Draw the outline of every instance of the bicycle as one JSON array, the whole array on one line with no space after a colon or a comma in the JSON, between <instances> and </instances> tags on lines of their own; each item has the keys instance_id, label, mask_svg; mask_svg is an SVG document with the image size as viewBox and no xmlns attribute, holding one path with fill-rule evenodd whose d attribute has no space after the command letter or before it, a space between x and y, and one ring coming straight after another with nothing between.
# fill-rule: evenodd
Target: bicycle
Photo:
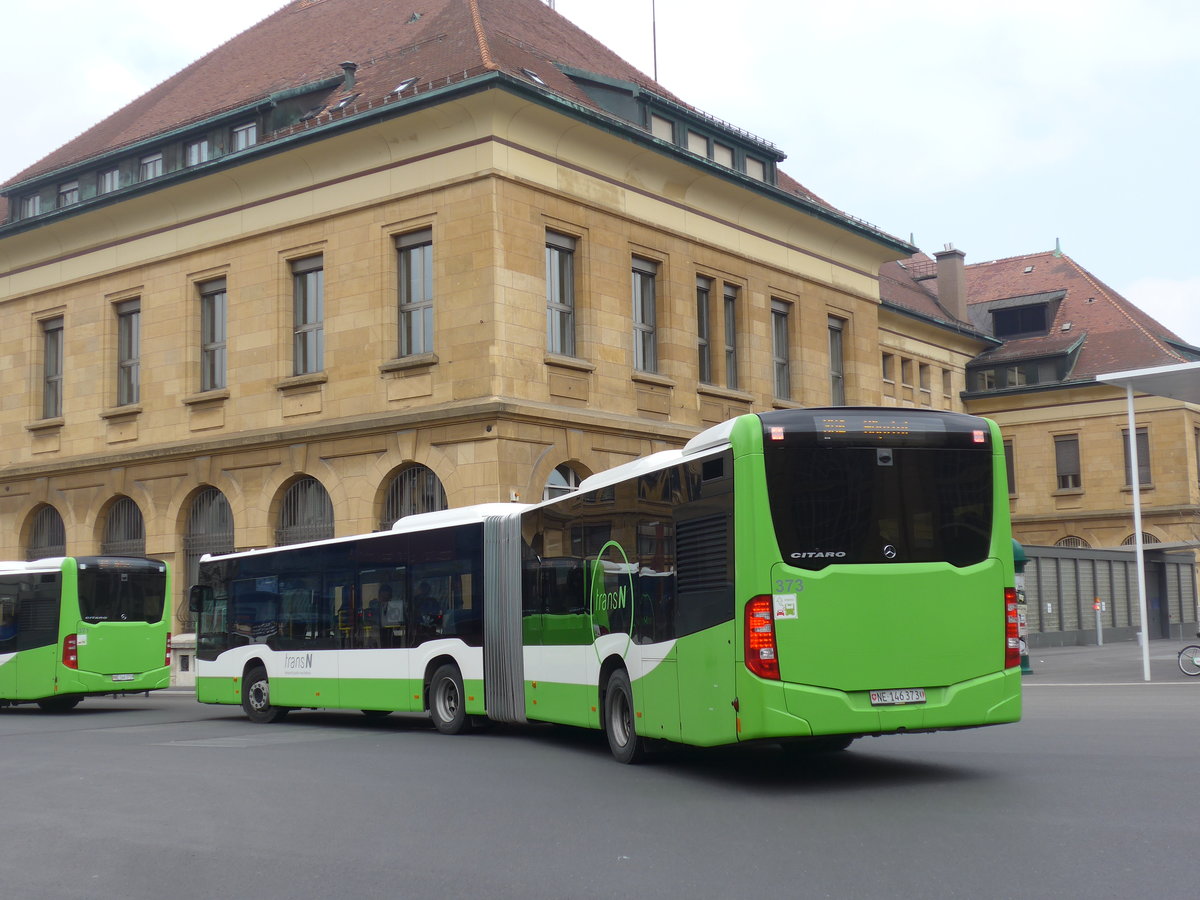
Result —
<instances>
[{"instance_id":1,"label":"bicycle","mask_svg":"<svg viewBox=\"0 0 1200 900\"><path fill-rule=\"evenodd\" d=\"M1200 676L1200 645L1189 645L1181 650L1178 655L1178 666L1185 676ZM1200 638L1200 631L1196 634Z\"/></svg>"}]
</instances>

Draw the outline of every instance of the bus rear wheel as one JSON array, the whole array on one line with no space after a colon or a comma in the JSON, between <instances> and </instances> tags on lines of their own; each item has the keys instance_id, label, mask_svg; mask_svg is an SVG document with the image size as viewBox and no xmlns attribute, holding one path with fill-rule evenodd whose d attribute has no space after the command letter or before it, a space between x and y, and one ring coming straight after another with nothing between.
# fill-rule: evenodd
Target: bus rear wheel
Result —
<instances>
[{"instance_id":1,"label":"bus rear wheel","mask_svg":"<svg viewBox=\"0 0 1200 900\"><path fill-rule=\"evenodd\" d=\"M645 754L645 742L636 732L632 689L628 675L623 669L613 672L608 682L605 692L603 725L610 749L615 759L622 764L631 764L639 762Z\"/></svg>"},{"instance_id":2,"label":"bus rear wheel","mask_svg":"<svg viewBox=\"0 0 1200 900\"><path fill-rule=\"evenodd\" d=\"M265 668L258 666L247 671L242 684L242 704L245 714L252 722L265 724L278 721L286 715L289 709L270 705L269 681Z\"/></svg>"},{"instance_id":3,"label":"bus rear wheel","mask_svg":"<svg viewBox=\"0 0 1200 900\"><path fill-rule=\"evenodd\" d=\"M463 681L457 666L447 663L439 667L434 673L429 685L428 694L428 705L432 721L436 729L443 734L459 734L469 729L470 723L465 710Z\"/></svg>"},{"instance_id":4,"label":"bus rear wheel","mask_svg":"<svg viewBox=\"0 0 1200 900\"><path fill-rule=\"evenodd\" d=\"M37 704L41 710L51 713L62 713L67 712L73 709L80 703L82 698L78 697L54 697L37 701Z\"/></svg>"}]
</instances>

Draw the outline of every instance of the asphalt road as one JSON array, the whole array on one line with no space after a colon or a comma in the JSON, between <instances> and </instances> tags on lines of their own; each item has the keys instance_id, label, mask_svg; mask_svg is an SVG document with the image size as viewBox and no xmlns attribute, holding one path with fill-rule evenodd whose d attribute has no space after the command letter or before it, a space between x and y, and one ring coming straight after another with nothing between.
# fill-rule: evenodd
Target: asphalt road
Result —
<instances>
[{"instance_id":1,"label":"asphalt road","mask_svg":"<svg viewBox=\"0 0 1200 900\"><path fill-rule=\"evenodd\" d=\"M614 764L600 735L563 728L501 726L473 736L442 737L419 717L366 718L354 713L301 712L268 727L249 724L237 708L201 706L185 693L87 701L71 714L48 715L30 707L0 710L0 776L4 783L0 835L0 890L5 898L296 898L779 898L1130 898L1192 893L1192 859L1200 840L1195 764L1200 740L1200 682L1162 668L1162 679L1143 684L1136 647L1034 652L1022 723L963 732L862 739L845 753L796 765L770 747L712 751L673 749L636 768ZM1155 658L1172 660L1175 648L1162 646Z\"/></svg>"}]
</instances>

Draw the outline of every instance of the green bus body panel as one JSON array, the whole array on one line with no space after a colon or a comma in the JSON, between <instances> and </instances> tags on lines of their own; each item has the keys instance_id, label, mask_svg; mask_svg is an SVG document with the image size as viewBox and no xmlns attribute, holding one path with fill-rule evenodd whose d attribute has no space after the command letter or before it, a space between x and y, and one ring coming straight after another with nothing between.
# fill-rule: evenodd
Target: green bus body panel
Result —
<instances>
[{"instance_id":1,"label":"green bus body panel","mask_svg":"<svg viewBox=\"0 0 1200 900\"><path fill-rule=\"evenodd\" d=\"M167 629L164 623L122 622L90 624L83 621L63 624L71 627L78 636L77 652L79 671L106 675L135 673L164 667L167 636Z\"/></svg>"},{"instance_id":2,"label":"green bus body panel","mask_svg":"<svg viewBox=\"0 0 1200 900\"><path fill-rule=\"evenodd\" d=\"M241 679L225 677L212 677L197 675L196 682L196 697L198 702L217 704L241 704Z\"/></svg>"},{"instance_id":3,"label":"green bus body panel","mask_svg":"<svg viewBox=\"0 0 1200 900\"><path fill-rule=\"evenodd\" d=\"M102 674L71 670L60 666L56 694L105 694L146 691L167 688L170 684L170 667L160 665L158 668L139 673L122 673ZM134 678L130 680L114 681L111 674L133 674Z\"/></svg>"},{"instance_id":4,"label":"green bus body panel","mask_svg":"<svg viewBox=\"0 0 1200 900\"><path fill-rule=\"evenodd\" d=\"M999 560L992 560L961 570L947 564L929 572L931 566L833 566L813 573L776 565L772 582L804 586L795 596L796 617L774 619L782 681L847 691L951 685L983 676L1003 669L1005 637L1004 605L1005 571Z\"/></svg>"},{"instance_id":5,"label":"green bus body panel","mask_svg":"<svg viewBox=\"0 0 1200 900\"><path fill-rule=\"evenodd\" d=\"M6 700L25 701L44 699L60 695L106 694L155 690L170 687L170 668L162 664L164 656L161 652L158 657L159 666L142 672L100 673L69 669L59 662L60 646L50 646L23 651L0 667L0 697ZM113 681L112 674L134 674L132 680Z\"/></svg>"},{"instance_id":6,"label":"green bus body panel","mask_svg":"<svg viewBox=\"0 0 1200 900\"><path fill-rule=\"evenodd\" d=\"M740 740L754 740L796 736L835 734L880 734L904 731L980 726L1018 721L1021 714L1020 669L1012 668L944 688L927 689L927 703L888 707L871 707L868 692L845 692L764 680L743 669L739 675L739 696L742 700Z\"/></svg>"},{"instance_id":7,"label":"green bus body panel","mask_svg":"<svg viewBox=\"0 0 1200 900\"><path fill-rule=\"evenodd\" d=\"M53 696L55 692L55 675L60 668L58 661L61 645L36 648L19 652L13 661L16 666L15 683L13 693L4 695L6 699L21 700L40 699Z\"/></svg>"},{"instance_id":8,"label":"green bus body panel","mask_svg":"<svg viewBox=\"0 0 1200 900\"><path fill-rule=\"evenodd\" d=\"M677 642L679 695L680 740L690 744L708 747L737 741L735 701L736 695L734 660L736 624L731 621L681 639Z\"/></svg>"},{"instance_id":9,"label":"green bus body panel","mask_svg":"<svg viewBox=\"0 0 1200 900\"><path fill-rule=\"evenodd\" d=\"M597 686L589 684L569 684L540 680L525 682L526 714L530 720L592 728L598 727L598 708L599 698ZM591 654L591 648L583 648Z\"/></svg>"},{"instance_id":10,"label":"green bus body panel","mask_svg":"<svg viewBox=\"0 0 1200 900\"><path fill-rule=\"evenodd\" d=\"M679 670L676 652L677 647L673 647L669 653L648 673L632 684L636 712L641 713L641 717L634 722L637 733L649 738L677 741L683 741L681 729L679 687Z\"/></svg>"}]
</instances>

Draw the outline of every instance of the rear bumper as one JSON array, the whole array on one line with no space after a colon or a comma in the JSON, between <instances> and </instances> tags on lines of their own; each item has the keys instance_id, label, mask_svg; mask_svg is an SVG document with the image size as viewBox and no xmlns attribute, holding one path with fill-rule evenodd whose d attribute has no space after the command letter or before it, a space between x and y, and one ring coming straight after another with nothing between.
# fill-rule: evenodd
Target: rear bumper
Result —
<instances>
[{"instance_id":1,"label":"rear bumper","mask_svg":"<svg viewBox=\"0 0 1200 900\"><path fill-rule=\"evenodd\" d=\"M746 673L740 680L739 740L745 741L833 734L880 734L971 727L1018 721L1021 714L1021 674L1018 667L947 686L926 688L926 703L900 706L872 707L868 691L845 692L812 686L767 681Z\"/></svg>"},{"instance_id":2,"label":"rear bumper","mask_svg":"<svg viewBox=\"0 0 1200 900\"><path fill-rule=\"evenodd\" d=\"M80 671L72 671L67 675L60 676L56 687L55 695L71 695L135 693L166 688L170 686L170 668L166 666L136 675L130 680L114 680L114 675Z\"/></svg>"}]
</instances>

